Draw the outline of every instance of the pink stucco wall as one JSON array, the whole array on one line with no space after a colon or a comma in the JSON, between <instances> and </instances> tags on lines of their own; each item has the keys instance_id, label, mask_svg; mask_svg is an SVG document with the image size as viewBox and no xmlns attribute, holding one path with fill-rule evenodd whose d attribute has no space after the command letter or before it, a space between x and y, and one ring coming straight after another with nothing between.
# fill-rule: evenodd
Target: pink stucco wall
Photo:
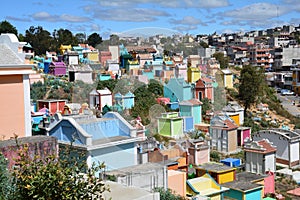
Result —
<instances>
[{"instance_id":1,"label":"pink stucco wall","mask_svg":"<svg viewBox=\"0 0 300 200\"><path fill-rule=\"evenodd\" d=\"M243 136L241 141L241 145L245 144L244 143L244 140L247 138L251 138L251 133L250 129L247 129L242 131L242 136Z\"/></svg>"},{"instance_id":2,"label":"pink stucco wall","mask_svg":"<svg viewBox=\"0 0 300 200\"><path fill-rule=\"evenodd\" d=\"M213 88L211 87L207 87L205 93L205 97L209 99L209 100L213 100Z\"/></svg>"},{"instance_id":3,"label":"pink stucco wall","mask_svg":"<svg viewBox=\"0 0 300 200\"><path fill-rule=\"evenodd\" d=\"M15 136L15 134L21 137L25 136L25 125L24 92L23 79L23 75L1 75L0 78L0 95L1 93L0 108L1 112L0 117L1 124L0 133L0 140L6 139L10 139L10 138Z\"/></svg>"},{"instance_id":4,"label":"pink stucco wall","mask_svg":"<svg viewBox=\"0 0 300 200\"><path fill-rule=\"evenodd\" d=\"M270 193L274 194L275 192L275 174L272 172L268 172L267 175L268 173L268 177L264 178L264 193L265 195L269 193Z\"/></svg>"},{"instance_id":5,"label":"pink stucco wall","mask_svg":"<svg viewBox=\"0 0 300 200\"><path fill-rule=\"evenodd\" d=\"M200 151L197 151L197 159L196 161L198 165L209 162L210 160L210 153L209 149L204 149Z\"/></svg>"},{"instance_id":6,"label":"pink stucco wall","mask_svg":"<svg viewBox=\"0 0 300 200\"><path fill-rule=\"evenodd\" d=\"M44 78L40 75L42 74L30 74L29 76L30 84L36 83L40 81L40 82L44 83Z\"/></svg>"},{"instance_id":7,"label":"pink stucco wall","mask_svg":"<svg viewBox=\"0 0 300 200\"><path fill-rule=\"evenodd\" d=\"M184 172L172 170L168 170L168 188L170 189L177 194L182 196L185 197L186 195L186 173Z\"/></svg>"},{"instance_id":8,"label":"pink stucco wall","mask_svg":"<svg viewBox=\"0 0 300 200\"><path fill-rule=\"evenodd\" d=\"M99 54L99 60L104 67L105 65L107 60L111 60L112 58L112 56L110 52L108 51L101 51Z\"/></svg>"},{"instance_id":9,"label":"pink stucco wall","mask_svg":"<svg viewBox=\"0 0 300 200\"><path fill-rule=\"evenodd\" d=\"M44 156L54 155L58 155L58 146L57 139L53 137L47 136L31 136L33 137L28 137L18 138L17 141L18 141L18 145L17 146L16 139L12 139L3 141L0 141L0 151L8 161L8 167L11 168L15 163L16 159L19 155L18 151L22 149L27 148L25 153L28 153L29 156L33 158L35 156L39 156L42 158L46 157Z\"/></svg>"}]
</instances>

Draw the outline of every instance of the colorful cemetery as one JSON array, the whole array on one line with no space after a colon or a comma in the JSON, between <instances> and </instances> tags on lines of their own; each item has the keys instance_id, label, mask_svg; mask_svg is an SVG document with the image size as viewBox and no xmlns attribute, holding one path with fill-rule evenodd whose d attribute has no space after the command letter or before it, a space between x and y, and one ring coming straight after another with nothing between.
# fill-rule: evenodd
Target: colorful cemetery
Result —
<instances>
[{"instance_id":1,"label":"colorful cemetery","mask_svg":"<svg viewBox=\"0 0 300 200\"><path fill-rule=\"evenodd\" d=\"M94 162L96 163L101 162L105 162L106 170L111 170L131 166L137 164L137 156L136 158L137 147L136 142L142 141L144 137L137 137L137 129L129 124L121 115L115 112L108 112L101 118L96 118L96 116L91 113L85 113L85 114L65 116L60 115L59 113L55 114L54 119L50 124L48 128L44 127L45 134L55 137L61 142L66 143L72 142L75 148L86 150L88 152L86 161L89 167ZM123 158L121 159L114 159L116 158Z\"/></svg>"},{"instance_id":2,"label":"colorful cemetery","mask_svg":"<svg viewBox=\"0 0 300 200\"><path fill-rule=\"evenodd\" d=\"M95 108L101 111L102 111L103 107L106 106L111 107L112 105L112 94L110 90L106 88L99 90L93 89L89 94L89 107L91 108Z\"/></svg>"},{"instance_id":3,"label":"colorful cemetery","mask_svg":"<svg viewBox=\"0 0 300 200\"><path fill-rule=\"evenodd\" d=\"M66 75L67 67L64 62L51 62L49 66L49 74L56 76L62 76Z\"/></svg>"},{"instance_id":4,"label":"colorful cemetery","mask_svg":"<svg viewBox=\"0 0 300 200\"><path fill-rule=\"evenodd\" d=\"M182 78L171 78L168 82L168 83L164 85L164 97L170 98L170 102L178 102L192 99L192 87Z\"/></svg>"},{"instance_id":5,"label":"colorful cemetery","mask_svg":"<svg viewBox=\"0 0 300 200\"><path fill-rule=\"evenodd\" d=\"M116 105L122 109L122 110L126 109L130 109L134 107L134 101L135 95L131 92L130 91L128 92L124 95L123 95L120 93L119 92L114 95L115 105L113 106L117 106Z\"/></svg>"},{"instance_id":6,"label":"colorful cemetery","mask_svg":"<svg viewBox=\"0 0 300 200\"><path fill-rule=\"evenodd\" d=\"M225 165L222 163L210 162L208 163L204 163L196 167L195 166L196 172L196 176L199 177L206 173L210 174L210 176L214 178L215 181L219 184L221 184L233 181L234 179L235 181L236 168Z\"/></svg>"},{"instance_id":7,"label":"colorful cemetery","mask_svg":"<svg viewBox=\"0 0 300 200\"><path fill-rule=\"evenodd\" d=\"M158 127L158 133L164 136L176 138L179 138L183 136L183 118L179 116L179 113L177 112L170 112L166 113L162 113L162 116L157 119Z\"/></svg>"},{"instance_id":8,"label":"colorful cemetery","mask_svg":"<svg viewBox=\"0 0 300 200\"><path fill-rule=\"evenodd\" d=\"M216 116L211 119L209 132L211 139L211 147L216 150L220 152L227 153L232 153L237 151L237 131L238 127L234 122L232 119L225 115L220 115Z\"/></svg>"},{"instance_id":9,"label":"colorful cemetery","mask_svg":"<svg viewBox=\"0 0 300 200\"><path fill-rule=\"evenodd\" d=\"M218 200L224 199L224 193L228 191L228 188L222 186L215 181L209 174L206 173L201 176L196 178L188 179L186 182L187 192L187 196L196 198L197 197L207 197L210 199L220 199Z\"/></svg>"},{"instance_id":10,"label":"colorful cemetery","mask_svg":"<svg viewBox=\"0 0 300 200\"><path fill-rule=\"evenodd\" d=\"M202 102L196 99L189 99L191 100L187 100L179 102L179 104L180 116L185 117L193 117L193 124L200 124L202 121L202 113L201 108ZM193 129L195 128L193 127L192 127Z\"/></svg>"},{"instance_id":11,"label":"colorful cemetery","mask_svg":"<svg viewBox=\"0 0 300 200\"><path fill-rule=\"evenodd\" d=\"M213 81L210 79L206 77L204 77L199 79L198 79L195 84L194 93L195 98L201 101L205 98L206 98L212 102L213 104L214 100L213 85Z\"/></svg>"}]
</instances>

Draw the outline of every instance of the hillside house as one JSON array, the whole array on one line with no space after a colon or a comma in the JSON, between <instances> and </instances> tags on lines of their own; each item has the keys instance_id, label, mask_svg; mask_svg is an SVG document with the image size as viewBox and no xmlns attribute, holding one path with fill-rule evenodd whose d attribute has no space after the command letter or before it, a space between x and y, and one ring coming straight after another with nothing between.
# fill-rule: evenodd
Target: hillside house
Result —
<instances>
[{"instance_id":1,"label":"hillside house","mask_svg":"<svg viewBox=\"0 0 300 200\"><path fill-rule=\"evenodd\" d=\"M244 122L244 108L237 103L238 102L233 101L229 101L228 103L222 110L224 113L225 114L229 116L235 123L235 124L239 126L243 124Z\"/></svg>"},{"instance_id":2,"label":"hillside house","mask_svg":"<svg viewBox=\"0 0 300 200\"><path fill-rule=\"evenodd\" d=\"M72 82L79 80L83 81L83 82L92 84L93 83L92 74L93 71L91 67L87 64L82 64L80 65L69 65L68 68L69 77L69 81Z\"/></svg>"},{"instance_id":3,"label":"hillside house","mask_svg":"<svg viewBox=\"0 0 300 200\"><path fill-rule=\"evenodd\" d=\"M167 82L169 83L164 84L164 97L170 98L170 101L173 102L178 102L192 99L192 90L191 85L190 85L182 78L172 78Z\"/></svg>"},{"instance_id":4,"label":"hillside house","mask_svg":"<svg viewBox=\"0 0 300 200\"><path fill-rule=\"evenodd\" d=\"M206 98L212 102L213 104L214 100L213 85L213 81L209 78L205 77L201 77L203 78L198 79L195 84L194 93L195 98L201 101L205 98Z\"/></svg>"},{"instance_id":5,"label":"hillside house","mask_svg":"<svg viewBox=\"0 0 300 200\"><path fill-rule=\"evenodd\" d=\"M205 196L209 198L210 199L224 199L224 193L229 190L228 188L224 187L219 184L208 174L205 174L200 177L189 179L188 179L186 183L187 185L187 196L191 197L200 198L201 196Z\"/></svg>"},{"instance_id":6,"label":"hillside house","mask_svg":"<svg viewBox=\"0 0 300 200\"><path fill-rule=\"evenodd\" d=\"M187 100L179 102L179 109L180 115L181 117L188 116L192 116L193 118L193 124L200 124L202 121L202 112L201 110L202 106L202 102L196 99L189 99L191 100Z\"/></svg>"},{"instance_id":7,"label":"hillside house","mask_svg":"<svg viewBox=\"0 0 300 200\"><path fill-rule=\"evenodd\" d=\"M101 90L95 90L97 89L92 90L89 95L89 107L92 108L96 108L101 111L104 106L112 106L112 94L110 90L106 88Z\"/></svg>"},{"instance_id":8,"label":"hillside house","mask_svg":"<svg viewBox=\"0 0 300 200\"><path fill-rule=\"evenodd\" d=\"M199 177L207 173L218 183L221 184L229 182L233 182L231 181L235 180L236 168L232 167L230 167L221 163L211 162L207 162L209 163L204 163L196 167L195 166L196 172L196 176Z\"/></svg>"},{"instance_id":9,"label":"hillside house","mask_svg":"<svg viewBox=\"0 0 300 200\"><path fill-rule=\"evenodd\" d=\"M187 65L185 64L183 64L179 63L181 64L176 64L175 67L175 77L178 78L182 78L187 81Z\"/></svg>"},{"instance_id":10,"label":"hillside house","mask_svg":"<svg viewBox=\"0 0 300 200\"><path fill-rule=\"evenodd\" d=\"M162 113L162 116L158 118L157 117L158 129L158 133L164 136L176 138L179 138L183 136L183 118L181 117L179 117L179 113L177 112L170 112L166 113Z\"/></svg>"},{"instance_id":11,"label":"hillside house","mask_svg":"<svg viewBox=\"0 0 300 200\"><path fill-rule=\"evenodd\" d=\"M134 107L134 101L135 95L131 92L130 91L128 92L124 95L123 95L120 93L116 93L114 96L115 104L117 104L121 106L122 110L126 109L130 109Z\"/></svg>"},{"instance_id":12,"label":"hillside house","mask_svg":"<svg viewBox=\"0 0 300 200\"><path fill-rule=\"evenodd\" d=\"M264 174L269 171L274 172L276 171L276 147L274 147L267 139L263 139L259 141L249 141L245 143L243 148L245 153L245 165L246 171L258 174Z\"/></svg>"},{"instance_id":13,"label":"hillside house","mask_svg":"<svg viewBox=\"0 0 300 200\"><path fill-rule=\"evenodd\" d=\"M112 170L132 166L137 164L137 148L136 143L144 139L136 136L136 128L131 126L120 114L113 112L108 112L101 118L96 118L96 116L91 114L84 114L63 116L59 114L55 114L53 119L48 127L43 127L46 134L57 138L61 142L68 143L73 142L74 146L80 149L84 149L87 153L87 161L88 166L91 166L93 162L98 163L104 162L106 166L106 170ZM122 158L117 160L114 158Z\"/></svg>"},{"instance_id":14,"label":"hillside house","mask_svg":"<svg viewBox=\"0 0 300 200\"><path fill-rule=\"evenodd\" d=\"M282 129L270 129L268 130L262 130L252 134L252 137L253 141L259 141L263 139L267 139L268 141L272 143L272 145L276 146L277 151L276 152L276 162L292 167L300 164L299 149L300 136L299 132Z\"/></svg>"},{"instance_id":15,"label":"hillside house","mask_svg":"<svg viewBox=\"0 0 300 200\"><path fill-rule=\"evenodd\" d=\"M64 62L51 62L49 66L49 74L56 76L62 76L66 75L67 67Z\"/></svg>"},{"instance_id":16,"label":"hillside house","mask_svg":"<svg viewBox=\"0 0 300 200\"><path fill-rule=\"evenodd\" d=\"M187 72L187 82L190 83L194 83L201 78L201 72L199 68L197 67L188 67Z\"/></svg>"},{"instance_id":17,"label":"hillside house","mask_svg":"<svg viewBox=\"0 0 300 200\"><path fill-rule=\"evenodd\" d=\"M227 153L232 153L237 151L237 142L238 144L237 137L237 131L238 127L234 122L232 119L227 116L216 116L211 119L209 132L211 139L211 147L216 150L220 152Z\"/></svg>"}]
</instances>

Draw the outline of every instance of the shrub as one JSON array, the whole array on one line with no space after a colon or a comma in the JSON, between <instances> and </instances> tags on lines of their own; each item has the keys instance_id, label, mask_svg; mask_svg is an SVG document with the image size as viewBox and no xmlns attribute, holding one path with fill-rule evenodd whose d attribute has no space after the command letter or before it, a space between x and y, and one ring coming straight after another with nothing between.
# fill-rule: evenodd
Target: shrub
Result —
<instances>
[{"instance_id":1,"label":"shrub","mask_svg":"<svg viewBox=\"0 0 300 200\"><path fill-rule=\"evenodd\" d=\"M164 188L158 187L159 188L155 188L154 191L155 192L159 192L160 194L160 200L185 200L185 198L175 194L174 193L171 189L168 188L166 191Z\"/></svg>"},{"instance_id":2,"label":"shrub","mask_svg":"<svg viewBox=\"0 0 300 200\"><path fill-rule=\"evenodd\" d=\"M219 153L216 151L211 151L210 153L210 157L212 160L213 161L220 161L220 157L221 158Z\"/></svg>"},{"instance_id":3,"label":"shrub","mask_svg":"<svg viewBox=\"0 0 300 200\"><path fill-rule=\"evenodd\" d=\"M58 199L62 200L75 199L101 199L103 191L109 191L109 188L103 183L102 179L95 176L95 173L100 171L105 167L104 163L94 164L89 168L87 166L85 162L80 161L80 159L76 159L73 155L77 155L72 145L65 152L63 158L59 157L56 155L47 155L43 158L37 155L33 156L29 155L27 145L18 146L18 157L15 161L15 166L7 173L14 178L10 184L15 186L14 190L10 193L10 196L5 196L1 199L29 199L54 200ZM5 170L1 169L2 175Z\"/></svg>"}]
</instances>

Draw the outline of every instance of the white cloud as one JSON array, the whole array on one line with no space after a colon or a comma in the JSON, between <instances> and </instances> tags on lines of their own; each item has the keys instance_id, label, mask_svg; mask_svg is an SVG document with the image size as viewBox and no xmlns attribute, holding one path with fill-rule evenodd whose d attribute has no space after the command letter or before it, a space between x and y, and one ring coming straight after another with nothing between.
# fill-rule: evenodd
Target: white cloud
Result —
<instances>
[{"instance_id":1,"label":"white cloud","mask_svg":"<svg viewBox=\"0 0 300 200\"><path fill-rule=\"evenodd\" d=\"M242 8L229 11L220 14L226 17L230 17L235 19L248 20L257 20L259 21L273 18L287 13L288 9L284 6L279 6L274 4L266 3L255 3L257 4L248 5Z\"/></svg>"},{"instance_id":2,"label":"white cloud","mask_svg":"<svg viewBox=\"0 0 300 200\"><path fill-rule=\"evenodd\" d=\"M77 16L64 14L60 15L52 15L47 12L38 12L30 16L35 20L40 21L57 22L63 22L61 21L68 22L86 22L91 20L90 18Z\"/></svg>"},{"instance_id":3,"label":"white cloud","mask_svg":"<svg viewBox=\"0 0 300 200\"><path fill-rule=\"evenodd\" d=\"M100 6L105 7L133 7L131 6L137 7L144 4L149 4L156 5L164 7L173 8L211 8L224 7L229 5L229 4L228 0L176 0L170 0L166 1L158 0L122 0L124 1L116 0L94 0L94 2Z\"/></svg>"},{"instance_id":4,"label":"white cloud","mask_svg":"<svg viewBox=\"0 0 300 200\"><path fill-rule=\"evenodd\" d=\"M186 16L182 19L176 20L177 19L172 19L171 18L170 23L175 24L190 25L198 25L200 24L204 26L207 26L207 24L203 23L201 20L196 18L192 16Z\"/></svg>"},{"instance_id":5,"label":"white cloud","mask_svg":"<svg viewBox=\"0 0 300 200\"><path fill-rule=\"evenodd\" d=\"M96 18L98 18L104 20L119 21L138 22L148 22L157 20L157 17L165 16L165 17L170 15L164 11L160 11L151 9L137 8L133 8L129 11L121 8L120 9L114 8L116 9L101 10L95 11L94 16Z\"/></svg>"},{"instance_id":6,"label":"white cloud","mask_svg":"<svg viewBox=\"0 0 300 200\"><path fill-rule=\"evenodd\" d=\"M184 0L187 6L189 7L206 8L213 8L224 7L229 6L229 4L228 0Z\"/></svg>"},{"instance_id":7,"label":"white cloud","mask_svg":"<svg viewBox=\"0 0 300 200\"><path fill-rule=\"evenodd\" d=\"M90 31L94 32L92 31L96 32L94 31L100 31L101 28L100 27L98 24L91 24L90 29Z\"/></svg>"},{"instance_id":8,"label":"white cloud","mask_svg":"<svg viewBox=\"0 0 300 200\"><path fill-rule=\"evenodd\" d=\"M196 30L197 28L197 26L191 25L189 26L178 26L174 27L174 30L176 30L180 32L188 32L192 30Z\"/></svg>"},{"instance_id":9,"label":"white cloud","mask_svg":"<svg viewBox=\"0 0 300 200\"><path fill-rule=\"evenodd\" d=\"M31 20L30 19L25 17L20 17L8 16L7 15L6 20L18 21L27 22L31 22Z\"/></svg>"},{"instance_id":10,"label":"white cloud","mask_svg":"<svg viewBox=\"0 0 300 200\"><path fill-rule=\"evenodd\" d=\"M59 16L59 19L63 21L70 22L85 22L90 20L89 18L85 17L76 16L64 14L63 14Z\"/></svg>"}]
</instances>

